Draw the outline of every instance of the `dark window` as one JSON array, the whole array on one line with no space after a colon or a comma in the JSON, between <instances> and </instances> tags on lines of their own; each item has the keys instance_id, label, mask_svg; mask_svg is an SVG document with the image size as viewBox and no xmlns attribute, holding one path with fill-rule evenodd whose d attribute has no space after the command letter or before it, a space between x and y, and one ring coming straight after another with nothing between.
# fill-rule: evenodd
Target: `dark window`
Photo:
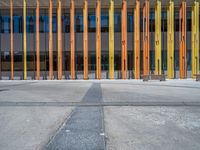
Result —
<instances>
[{"instance_id":1,"label":"dark window","mask_svg":"<svg viewBox=\"0 0 200 150\"><path fill-rule=\"evenodd\" d=\"M127 19L127 28L128 32L133 32L133 26L134 28L133 22L134 18L133 20L134 16L133 18L133 12L128 12Z\"/></svg>"},{"instance_id":2,"label":"dark window","mask_svg":"<svg viewBox=\"0 0 200 150\"><path fill-rule=\"evenodd\" d=\"M23 22L22 19L23 21L22 16L13 16L13 32L16 33L22 33L22 29L23 25L22 26Z\"/></svg>"},{"instance_id":3,"label":"dark window","mask_svg":"<svg viewBox=\"0 0 200 150\"><path fill-rule=\"evenodd\" d=\"M62 24L63 29L62 32L65 33L69 33L70 31L70 14L69 13L65 13L62 17L62 22L63 26Z\"/></svg>"},{"instance_id":4,"label":"dark window","mask_svg":"<svg viewBox=\"0 0 200 150\"><path fill-rule=\"evenodd\" d=\"M1 16L0 19L0 21L1 33L10 33L10 17L8 16Z\"/></svg>"},{"instance_id":5,"label":"dark window","mask_svg":"<svg viewBox=\"0 0 200 150\"><path fill-rule=\"evenodd\" d=\"M163 32L167 32L167 11L165 10L162 11L161 24L161 31Z\"/></svg>"},{"instance_id":6,"label":"dark window","mask_svg":"<svg viewBox=\"0 0 200 150\"><path fill-rule=\"evenodd\" d=\"M109 61L109 56L108 52L104 51L102 51L101 58L102 66L102 70L104 70L105 71L109 69L108 63Z\"/></svg>"},{"instance_id":7,"label":"dark window","mask_svg":"<svg viewBox=\"0 0 200 150\"><path fill-rule=\"evenodd\" d=\"M108 32L109 30L109 19L108 12L106 10L102 10L101 19L101 32Z\"/></svg>"},{"instance_id":8,"label":"dark window","mask_svg":"<svg viewBox=\"0 0 200 150\"><path fill-rule=\"evenodd\" d=\"M55 14L53 14L52 21L52 27L53 33L56 33L57 31L57 15Z\"/></svg>"},{"instance_id":9,"label":"dark window","mask_svg":"<svg viewBox=\"0 0 200 150\"><path fill-rule=\"evenodd\" d=\"M120 10L115 10L114 17L114 31L117 32L121 32L121 15Z\"/></svg>"},{"instance_id":10,"label":"dark window","mask_svg":"<svg viewBox=\"0 0 200 150\"><path fill-rule=\"evenodd\" d=\"M1 55L1 67L2 71L10 71L10 52L2 52Z\"/></svg>"},{"instance_id":11,"label":"dark window","mask_svg":"<svg viewBox=\"0 0 200 150\"><path fill-rule=\"evenodd\" d=\"M150 12L150 17L149 15L150 19L149 21L150 25L149 28L151 29L149 29L151 33L152 32L155 32L155 13L153 9L151 9Z\"/></svg>"},{"instance_id":12,"label":"dark window","mask_svg":"<svg viewBox=\"0 0 200 150\"><path fill-rule=\"evenodd\" d=\"M175 17L175 31L178 32L179 32L179 11L177 10L175 10L175 15L174 13Z\"/></svg>"},{"instance_id":13,"label":"dark window","mask_svg":"<svg viewBox=\"0 0 200 150\"><path fill-rule=\"evenodd\" d=\"M76 14L75 19L75 32L83 32L83 16L82 11L78 11Z\"/></svg>"},{"instance_id":14,"label":"dark window","mask_svg":"<svg viewBox=\"0 0 200 150\"><path fill-rule=\"evenodd\" d=\"M48 23L49 25L48 20L48 16L44 15L42 15L41 17L40 15L39 23L40 21L39 26L40 26L39 29L40 27L40 32L43 33L47 33L48 31Z\"/></svg>"},{"instance_id":15,"label":"dark window","mask_svg":"<svg viewBox=\"0 0 200 150\"><path fill-rule=\"evenodd\" d=\"M34 21L34 16L28 16L27 19L27 27L28 25L27 29L27 33L34 33L35 31L35 26L34 28L35 22L34 24L35 19Z\"/></svg>"},{"instance_id":16,"label":"dark window","mask_svg":"<svg viewBox=\"0 0 200 150\"><path fill-rule=\"evenodd\" d=\"M91 12L89 12L88 17L88 32L95 32L96 30L96 19L95 12L93 11Z\"/></svg>"},{"instance_id":17,"label":"dark window","mask_svg":"<svg viewBox=\"0 0 200 150\"><path fill-rule=\"evenodd\" d=\"M191 13L191 11L187 11L187 15L186 13L187 19L187 26L186 24L187 31L191 32L192 26L191 28L192 24Z\"/></svg>"},{"instance_id":18,"label":"dark window","mask_svg":"<svg viewBox=\"0 0 200 150\"><path fill-rule=\"evenodd\" d=\"M140 14L140 31L143 32L143 16L141 11Z\"/></svg>"}]
</instances>

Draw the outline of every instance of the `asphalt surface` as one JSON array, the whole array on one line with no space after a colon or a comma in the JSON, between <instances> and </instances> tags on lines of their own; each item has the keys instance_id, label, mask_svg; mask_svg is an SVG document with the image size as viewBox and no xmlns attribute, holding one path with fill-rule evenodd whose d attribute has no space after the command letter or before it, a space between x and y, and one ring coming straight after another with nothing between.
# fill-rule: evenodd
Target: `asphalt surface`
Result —
<instances>
[{"instance_id":1,"label":"asphalt surface","mask_svg":"<svg viewBox=\"0 0 200 150\"><path fill-rule=\"evenodd\" d=\"M190 79L188 80L169 80L165 82L145 82L134 80L121 80L111 81L107 80L97 81L11 81L0 81L0 149L11 150L43 150L59 149L72 150L102 149L113 150L170 150L200 150L200 83Z\"/></svg>"}]
</instances>

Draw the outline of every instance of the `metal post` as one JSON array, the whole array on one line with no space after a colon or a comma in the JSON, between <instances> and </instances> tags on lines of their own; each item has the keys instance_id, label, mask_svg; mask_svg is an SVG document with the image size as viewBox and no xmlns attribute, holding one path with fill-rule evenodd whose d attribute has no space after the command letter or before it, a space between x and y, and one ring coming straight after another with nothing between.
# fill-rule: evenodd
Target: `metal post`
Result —
<instances>
[{"instance_id":1,"label":"metal post","mask_svg":"<svg viewBox=\"0 0 200 150\"><path fill-rule=\"evenodd\" d=\"M155 61L156 59L155 64L156 71L155 69L156 76L157 75L161 75L162 73L161 52L161 1L159 0L156 1L155 12Z\"/></svg>"},{"instance_id":2,"label":"metal post","mask_svg":"<svg viewBox=\"0 0 200 150\"><path fill-rule=\"evenodd\" d=\"M101 1L99 0L97 0L96 9L96 79L101 79Z\"/></svg>"},{"instance_id":3,"label":"metal post","mask_svg":"<svg viewBox=\"0 0 200 150\"><path fill-rule=\"evenodd\" d=\"M199 61L198 63L199 57L199 2L197 1L195 1L193 6L192 9L192 77L195 78L194 74L198 74L199 70Z\"/></svg>"},{"instance_id":4,"label":"metal post","mask_svg":"<svg viewBox=\"0 0 200 150\"><path fill-rule=\"evenodd\" d=\"M58 10L57 14L58 26L58 30L57 28L58 32L58 61L57 59L58 63L58 80L62 80L62 22L61 18L62 20L61 15L62 15L61 0L58 0L58 8L57 12Z\"/></svg>"},{"instance_id":5,"label":"metal post","mask_svg":"<svg viewBox=\"0 0 200 150\"><path fill-rule=\"evenodd\" d=\"M167 34L167 56L168 60L167 58L168 70L168 77L169 79L173 79L174 77L174 1L170 0L167 10L167 25L168 23L167 29L168 27Z\"/></svg>"},{"instance_id":6,"label":"metal post","mask_svg":"<svg viewBox=\"0 0 200 150\"><path fill-rule=\"evenodd\" d=\"M187 77L186 60L186 3L187 2L183 1L180 8L180 16L179 20L180 22L179 24L180 28L179 26L180 32L180 45L179 62L180 74L180 78L183 79Z\"/></svg>"},{"instance_id":7,"label":"metal post","mask_svg":"<svg viewBox=\"0 0 200 150\"><path fill-rule=\"evenodd\" d=\"M135 79L140 79L140 1L138 0L136 0L136 5L134 9L134 21L135 19L134 28L134 75Z\"/></svg>"},{"instance_id":8,"label":"metal post","mask_svg":"<svg viewBox=\"0 0 200 150\"><path fill-rule=\"evenodd\" d=\"M49 3L49 79L52 80L53 78L53 45L52 30L52 0L50 0Z\"/></svg>"},{"instance_id":9,"label":"metal post","mask_svg":"<svg viewBox=\"0 0 200 150\"><path fill-rule=\"evenodd\" d=\"M26 0L24 0L23 11L23 44L24 48L23 46L24 50L24 54L23 58L24 62L24 80L27 80L27 52L26 37Z\"/></svg>"},{"instance_id":10,"label":"metal post","mask_svg":"<svg viewBox=\"0 0 200 150\"><path fill-rule=\"evenodd\" d=\"M149 42L150 38L149 33L149 0L146 0L143 8L143 69L144 73L142 74L147 75L149 75L150 71L149 64Z\"/></svg>"},{"instance_id":11,"label":"metal post","mask_svg":"<svg viewBox=\"0 0 200 150\"><path fill-rule=\"evenodd\" d=\"M39 5L39 0L37 0L36 3L36 63L37 77L37 78L35 79L40 80L40 40L39 25L39 12L40 14L39 9L40 6Z\"/></svg>"},{"instance_id":12,"label":"metal post","mask_svg":"<svg viewBox=\"0 0 200 150\"><path fill-rule=\"evenodd\" d=\"M14 1L10 0L10 45L11 59L11 80L14 80L14 53L13 38L13 2Z\"/></svg>"},{"instance_id":13,"label":"metal post","mask_svg":"<svg viewBox=\"0 0 200 150\"><path fill-rule=\"evenodd\" d=\"M70 47L71 51L70 49L71 59L71 68L70 66L71 70L71 79L74 80L75 80L75 38L74 23L74 0L71 0L70 15Z\"/></svg>"},{"instance_id":14,"label":"metal post","mask_svg":"<svg viewBox=\"0 0 200 150\"><path fill-rule=\"evenodd\" d=\"M127 79L128 74L127 76L128 71L127 66L127 4L126 0L123 0L122 3L122 7L121 12L122 20L121 25L122 23L121 30L122 34L121 35L121 42L122 50L121 54L122 56L121 60L122 64L122 79Z\"/></svg>"},{"instance_id":15,"label":"metal post","mask_svg":"<svg viewBox=\"0 0 200 150\"><path fill-rule=\"evenodd\" d=\"M84 56L84 80L88 80L88 1L86 0L84 0L83 16L84 20L84 35L83 40Z\"/></svg>"}]
</instances>

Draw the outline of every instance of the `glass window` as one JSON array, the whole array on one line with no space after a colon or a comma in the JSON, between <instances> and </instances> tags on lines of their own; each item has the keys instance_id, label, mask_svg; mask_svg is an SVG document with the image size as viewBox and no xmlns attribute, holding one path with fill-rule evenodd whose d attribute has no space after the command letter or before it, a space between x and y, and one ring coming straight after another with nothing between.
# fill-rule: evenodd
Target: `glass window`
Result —
<instances>
[{"instance_id":1,"label":"glass window","mask_svg":"<svg viewBox=\"0 0 200 150\"><path fill-rule=\"evenodd\" d=\"M187 31L190 31L191 33L192 26L191 28L192 24L191 13L191 11L187 11L187 16L186 14L187 18L187 23L186 28L187 26Z\"/></svg>"},{"instance_id":2,"label":"glass window","mask_svg":"<svg viewBox=\"0 0 200 150\"><path fill-rule=\"evenodd\" d=\"M109 63L108 65L109 59L109 55L107 51L102 51L101 57L101 61L102 65L101 63L102 66L102 70L105 71L109 69Z\"/></svg>"},{"instance_id":3,"label":"glass window","mask_svg":"<svg viewBox=\"0 0 200 150\"><path fill-rule=\"evenodd\" d=\"M128 32L133 32L133 25L134 27L133 23L134 17L133 16L133 12L131 12L129 11L127 15L127 28Z\"/></svg>"},{"instance_id":4,"label":"glass window","mask_svg":"<svg viewBox=\"0 0 200 150\"><path fill-rule=\"evenodd\" d=\"M102 10L101 17L101 32L108 32L109 30L109 23L108 10Z\"/></svg>"},{"instance_id":5,"label":"glass window","mask_svg":"<svg viewBox=\"0 0 200 150\"><path fill-rule=\"evenodd\" d=\"M90 52L92 53L89 53L89 61L88 59L89 65L89 69L88 67L89 71L95 71L96 67L96 56L94 52Z\"/></svg>"},{"instance_id":6,"label":"glass window","mask_svg":"<svg viewBox=\"0 0 200 150\"><path fill-rule=\"evenodd\" d=\"M35 25L36 25L35 20L36 22L35 17L36 16L27 16L27 33L34 33L36 28Z\"/></svg>"},{"instance_id":7,"label":"glass window","mask_svg":"<svg viewBox=\"0 0 200 150\"><path fill-rule=\"evenodd\" d=\"M141 11L140 12L140 32L143 32L143 15Z\"/></svg>"},{"instance_id":8,"label":"glass window","mask_svg":"<svg viewBox=\"0 0 200 150\"><path fill-rule=\"evenodd\" d=\"M0 21L1 33L10 33L10 17L6 15L4 15L0 17Z\"/></svg>"},{"instance_id":9,"label":"glass window","mask_svg":"<svg viewBox=\"0 0 200 150\"><path fill-rule=\"evenodd\" d=\"M162 53L162 70L167 70L167 50L163 50Z\"/></svg>"},{"instance_id":10,"label":"glass window","mask_svg":"<svg viewBox=\"0 0 200 150\"><path fill-rule=\"evenodd\" d=\"M155 13L153 9L151 9L150 12L150 17L149 15L150 19L149 21L150 25L149 28L150 26L150 32L155 32Z\"/></svg>"},{"instance_id":11,"label":"glass window","mask_svg":"<svg viewBox=\"0 0 200 150\"><path fill-rule=\"evenodd\" d=\"M76 70L79 71L83 71L83 53L81 52L76 52Z\"/></svg>"},{"instance_id":12,"label":"glass window","mask_svg":"<svg viewBox=\"0 0 200 150\"><path fill-rule=\"evenodd\" d=\"M57 15L55 14L53 14L52 21L52 27L53 33L56 33L57 31Z\"/></svg>"},{"instance_id":13,"label":"glass window","mask_svg":"<svg viewBox=\"0 0 200 150\"><path fill-rule=\"evenodd\" d=\"M69 33L70 31L70 14L68 13L64 13L66 14L63 14L62 18L62 22L63 26L62 24L63 29L62 32L65 33Z\"/></svg>"},{"instance_id":14,"label":"glass window","mask_svg":"<svg viewBox=\"0 0 200 150\"><path fill-rule=\"evenodd\" d=\"M96 32L96 18L94 10L91 12L89 12L88 17L88 32Z\"/></svg>"},{"instance_id":15,"label":"glass window","mask_svg":"<svg viewBox=\"0 0 200 150\"><path fill-rule=\"evenodd\" d=\"M27 54L27 71L35 71L35 52L30 52L30 50Z\"/></svg>"},{"instance_id":16,"label":"glass window","mask_svg":"<svg viewBox=\"0 0 200 150\"><path fill-rule=\"evenodd\" d=\"M10 71L10 52L2 52L1 55L2 55L1 58L1 65L2 69L1 67L2 71Z\"/></svg>"},{"instance_id":17,"label":"glass window","mask_svg":"<svg viewBox=\"0 0 200 150\"><path fill-rule=\"evenodd\" d=\"M167 12L168 11L164 10L162 12L161 27L161 31L163 32L167 32Z\"/></svg>"},{"instance_id":18,"label":"glass window","mask_svg":"<svg viewBox=\"0 0 200 150\"><path fill-rule=\"evenodd\" d=\"M81 10L79 10L76 12L75 19L75 32L83 32L83 15Z\"/></svg>"},{"instance_id":19,"label":"glass window","mask_svg":"<svg viewBox=\"0 0 200 150\"><path fill-rule=\"evenodd\" d=\"M179 50L175 50L175 70L179 70Z\"/></svg>"},{"instance_id":20,"label":"glass window","mask_svg":"<svg viewBox=\"0 0 200 150\"><path fill-rule=\"evenodd\" d=\"M16 16L18 15L14 16L13 17L13 32L16 33L22 33L22 26L23 22L22 19L23 21L22 16Z\"/></svg>"},{"instance_id":21,"label":"glass window","mask_svg":"<svg viewBox=\"0 0 200 150\"><path fill-rule=\"evenodd\" d=\"M118 10L115 10L114 19L114 28L115 32L121 32L121 15L120 10L116 9Z\"/></svg>"},{"instance_id":22,"label":"glass window","mask_svg":"<svg viewBox=\"0 0 200 150\"><path fill-rule=\"evenodd\" d=\"M191 50L187 50L187 55L186 53L187 61L187 70L190 71L192 70L192 63L191 65L192 55L191 57L192 53L191 55Z\"/></svg>"},{"instance_id":23,"label":"glass window","mask_svg":"<svg viewBox=\"0 0 200 150\"><path fill-rule=\"evenodd\" d=\"M155 51L150 51L150 68L151 72L155 70Z\"/></svg>"},{"instance_id":24,"label":"glass window","mask_svg":"<svg viewBox=\"0 0 200 150\"><path fill-rule=\"evenodd\" d=\"M15 50L14 55L14 71L22 71L23 69L23 52L21 51L16 52Z\"/></svg>"},{"instance_id":25,"label":"glass window","mask_svg":"<svg viewBox=\"0 0 200 150\"><path fill-rule=\"evenodd\" d=\"M175 31L178 32L179 32L179 11L177 10L175 10Z\"/></svg>"},{"instance_id":26,"label":"glass window","mask_svg":"<svg viewBox=\"0 0 200 150\"><path fill-rule=\"evenodd\" d=\"M47 33L49 29L48 28L48 23L49 25L48 20L48 16L44 15L43 15L41 16L40 17L40 26L39 24L40 28L40 32L43 33Z\"/></svg>"}]
</instances>

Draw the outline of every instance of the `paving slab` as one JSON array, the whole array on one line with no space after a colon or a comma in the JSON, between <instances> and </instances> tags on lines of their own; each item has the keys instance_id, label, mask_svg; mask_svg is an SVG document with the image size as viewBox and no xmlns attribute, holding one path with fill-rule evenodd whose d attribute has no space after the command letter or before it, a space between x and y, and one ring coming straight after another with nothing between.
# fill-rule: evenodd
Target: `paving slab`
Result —
<instances>
[{"instance_id":1,"label":"paving slab","mask_svg":"<svg viewBox=\"0 0 200 150\"><path fill-rule=\"evenodd\" d=\"M200 150L200 111L199 107L104 107L105 121L105 128L107 140L107 149L110 150L173 150Z\"/></svg>"},{"instance_id":2,"label":"paving slab","mask_svg":"<svg viewBox=\"0 0 200 150\"><path fill-rule=\"evenodd\" d=\"M64 121L70 114L73 109L73 107L1 107L0 110L0 149L3 150L42 150L43 148L50 139L56 132L57 130Z\"/></svg>"}]
</instances>

